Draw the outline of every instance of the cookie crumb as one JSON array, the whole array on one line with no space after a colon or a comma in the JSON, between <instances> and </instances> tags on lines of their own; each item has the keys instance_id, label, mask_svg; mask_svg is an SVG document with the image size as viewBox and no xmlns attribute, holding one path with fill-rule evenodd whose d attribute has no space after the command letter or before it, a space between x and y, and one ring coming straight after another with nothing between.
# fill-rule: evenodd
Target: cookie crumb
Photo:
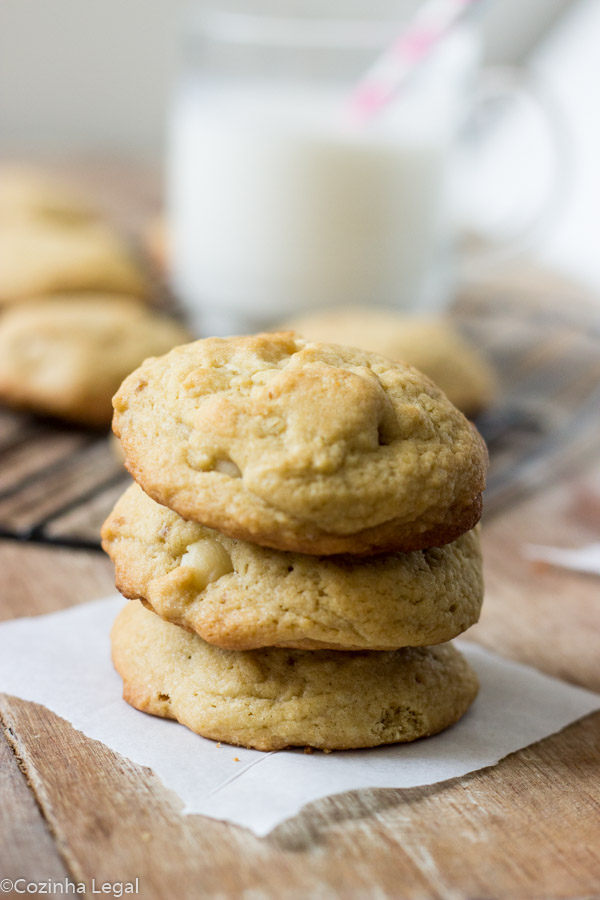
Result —
<instances>
[{"instance_id":1,"label":"cookie crumb","mask_svg":"<svg viewBox=\"0 0 600 900\"><path fill-rule=\"evenodd\" d=\"M234 761L240 761L238 757L234 757L233 760Z\"/></svg>"},{"instance_id":2,"label":"cookie crumb","mask_svg":"<svg viewBox=\"0 0 600 900\"><path fill-rule=\"evenodd\" d=\"M332 752L330 749L324 748L322 753L329 754Z\"/></svg>"},{"instance_id":3,"label":"cookie crumb","mask_svg":"<svg viewBox=\"0 0 600 900\"><path fill-rule=\"evenodd\" d=\"M220 742L219 741L216 745L217 748L221 748L221 746L222 746Z\"/></svg>"},{"instance_id":4,"label":"cookie crumb","mask_svg":"<svg viewBox=\"0 0 600 900\"><path fill-rule=\"evenodd\" d=\"M313 748L308 746L304 748L304 754L312 754L313 752Z\"/></svg>"}]
</instances>

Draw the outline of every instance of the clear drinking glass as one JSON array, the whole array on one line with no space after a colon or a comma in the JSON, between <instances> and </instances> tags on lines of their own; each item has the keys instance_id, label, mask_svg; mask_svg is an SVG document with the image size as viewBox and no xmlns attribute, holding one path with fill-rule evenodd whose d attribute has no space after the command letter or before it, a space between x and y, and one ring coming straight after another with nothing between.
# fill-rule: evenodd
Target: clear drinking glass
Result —
<instances>
[{"instance_id":1,"label":"clear drinking glass","mask_svg":"<svg viewBox=\"0 0 600 900\"><path fill-rule=\"evenodd\" d=\"M472 27L457 28L387 108L370 123L358 125L347 112L350 91L379 52L398 34L400 22L278 17L192 8L184 33L181 68L171 107L168 168L168 208L174 285L198 334L229 334L262 329L300 312L321 307L375 305L427 312L445 307L453 295L456 231L450 187L458 136L470 104L480 56L480 41Z\"/></svg>"}]
</instances>

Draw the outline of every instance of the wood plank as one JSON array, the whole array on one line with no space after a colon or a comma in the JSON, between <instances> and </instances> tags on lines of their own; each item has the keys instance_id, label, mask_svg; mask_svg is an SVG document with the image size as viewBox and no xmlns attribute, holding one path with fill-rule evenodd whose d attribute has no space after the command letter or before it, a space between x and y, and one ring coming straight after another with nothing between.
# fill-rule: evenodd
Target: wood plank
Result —
<instances>
[{"instance_id":1,"label":"wood plank","mask_svg":"<svg viewBox=\"0 0 600 900\"><path fill-rule=\"evenodd\" d=\"M102 524L109 514L117 500L124 491L130 480L128 475L124 475L124 477L91 497L83 504L79 504L49 522L43 532L50 538L55 539L71 538L75 535L91 543L98 542Z\"/></svg>"},{"instance_id":2,"label":"wood plank","mask_svg":"<svg viewBox=\"0 0 600 900\"><path fill-rule=\"evenodd\" d=\"M48 828L15 756L8 744L3 729L0 733L0 798L0 834L6 838L0 841L0 879L33 881L50 879L64 882L69 874L60 857Z\"/></svg>"},{"instance_id":3,"label":"wood plank","mask_svg":"<svg viewBox=\"0 0 600 900\"><path fill-rule=\"evenodd\" d=\"M0 472L0 497L13 493L22 485L26 484L39 473L52 466L57 466L90 440L84 432L48 430L33 426L29 429L23 429L4 445L2 452L2 466Z\"/></svg>"},{"instance_id":4,"label":"wood plank","mask_svg":"<svg viewBox=\"0 0 600 900\"><path fill-rule=\"evenodd\" d=\"M64 458L51 479L30 480L18 493L0 499L0 515L3 528L9 528L18 533L28 534L60 511L89 496L93 497L98 490L104 485L126 477L121 463L106 449L106 443L102 441L81 448L75 453Z\"/></svg>"},{"instance_id":5,"label":"wood plank","mask_svg":"<svg viewBox=\"0 0 600 900\"><path fill-rule=\"evenodd\" d=\"M298 818L279 827L268 839L258 839L243 829L200 817L181 817L176 798L165 790L154 776L73 731L68 724L39 707L7 698L1 703L2 714L11 725L15 746L70 868L78 881L139 879L143 898L187 897L252 898L318 897L505 898L554 898L595 896L600 887L600 846L598 842L600 714L596 714L530 748L513 755L494 768L452 782L408 791L372 791L349 794L315 803Z\"/></svg>"},{"instance_id":6,"label":"wood plank","mask_svg":"<svg viewBox=\"0 0 600 900\"><path fill-rule=\"evenodd\" d=\"M600 691L600 589L597 577L550 566L531 563L523 557L522 546L527 543L578 547L597 540L600 527L600 463L594 463L568 479L516 505L483 526L484 569L486 581L486 596L480 622L468 632L468 637L511 658L526 662L557 677Z\"/></svg>"},{"instance_id":7,"label":"wood plank","mask_svg":"<svg viewBox=\"0 0 600 900\"><path fill-rule=\"evenodd\" d=\"M0 620L19 616L36 615L61 609L89 600L96 599L114 592L114 573L110 561L102 554L10 542L0 541L0 571L2 575L2 586L0 590Z\"/></svg>"}]
</instances>

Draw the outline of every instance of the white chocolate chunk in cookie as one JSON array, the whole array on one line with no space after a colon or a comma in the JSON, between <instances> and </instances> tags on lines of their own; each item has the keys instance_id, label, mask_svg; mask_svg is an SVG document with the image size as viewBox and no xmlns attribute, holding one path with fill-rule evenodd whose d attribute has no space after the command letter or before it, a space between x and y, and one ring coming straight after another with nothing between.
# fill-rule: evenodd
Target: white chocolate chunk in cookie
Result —
<instances>
[{"instance_id":1,"label":"white chocolate chunk in cookie","mask_svg":"<svg viewBox=\"0 0 600 900\"><path fill-rule=\"evenodd\" d=\"M233 478L241 477L241 472L238 466L233 461L225 459L220 459L215 462L214 466L214 470Z\"/></svg>"},{"instance_id":2,"label":"white chocolate chunk in cookie","mask_svg":"<svg viewBox=\"0 0 600 900\"><path fill-rule=\"evenodd\" d=\"M205 538L189 545L181 559L180 567L186 567L193 570L193 578L195 587L199 590L204 590L209 584L217 581L225 575L234 571L231 558L223 546L216 540Z\"/></svg>"}]
</instances>

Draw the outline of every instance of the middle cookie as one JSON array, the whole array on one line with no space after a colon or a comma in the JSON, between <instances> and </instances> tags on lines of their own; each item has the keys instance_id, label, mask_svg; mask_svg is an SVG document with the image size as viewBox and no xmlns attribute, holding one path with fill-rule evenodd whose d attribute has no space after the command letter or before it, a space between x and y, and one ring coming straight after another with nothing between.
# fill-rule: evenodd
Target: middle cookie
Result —
<instances>
[{"instance_id":1,"label":"middle cookie","mask_svg":"<svg viewBox=\"0 0 600 900\"><path fill-rule=\"evenodd\" d=\"M431 645L451 640L477 621L484 593L478 530L472 530L444 547L406 553L392 553L366 558L347 556L316 557L264 548L226 536L197 523L185 521L178 514L152 500L134 483L122 496L102 528L103 546L115 564L117 588L128 598L139 598L166 620L199 634L206 641L226 649L244 650L270 646L302 649L393 650L401 647Z\"/></svg>"}]
</instances>

